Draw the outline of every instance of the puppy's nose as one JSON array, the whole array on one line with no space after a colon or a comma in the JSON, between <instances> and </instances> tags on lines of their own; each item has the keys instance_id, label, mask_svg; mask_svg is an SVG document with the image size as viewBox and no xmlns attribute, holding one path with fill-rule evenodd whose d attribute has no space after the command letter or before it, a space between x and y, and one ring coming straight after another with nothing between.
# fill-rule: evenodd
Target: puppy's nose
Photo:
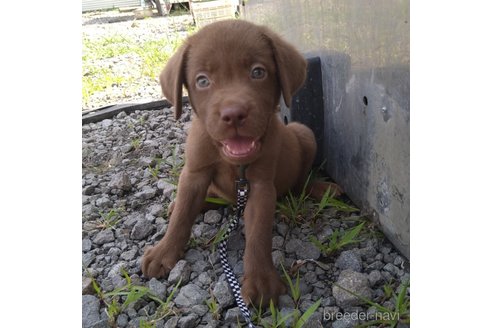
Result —
<instances>
[{"instance_id":1,"label":"puppy's nose","mask_svg":"<svg viewBox=\"0 0 492 328\"><path fill-rule=\"evenodd\" d=\"M246 110L243 106L238 105L236 106L229 106L222 109L220 113L220 117L223 122L229 125L234 126L242 126L245 122L248 115L247 111Z\"/></svg>"}]
</instances>

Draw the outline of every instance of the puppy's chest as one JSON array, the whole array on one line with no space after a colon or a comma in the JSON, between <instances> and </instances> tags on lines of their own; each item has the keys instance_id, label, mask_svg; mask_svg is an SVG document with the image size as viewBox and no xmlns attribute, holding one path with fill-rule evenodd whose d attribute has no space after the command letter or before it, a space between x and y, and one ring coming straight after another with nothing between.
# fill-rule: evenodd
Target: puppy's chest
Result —
<instances>
[{"instance_id":1,"label":"puppy's chest","mask_svg":"<svg viewBox=\"0 0 492 328\"><path fill-rule=\"evenodd\" d=\"M226 164L222 164L217 167L212 182L214 188L221 196L231 200L235 201L236 195L235 183L239 176L239 168L240 167Z\"/></svg>"}]
</instances>

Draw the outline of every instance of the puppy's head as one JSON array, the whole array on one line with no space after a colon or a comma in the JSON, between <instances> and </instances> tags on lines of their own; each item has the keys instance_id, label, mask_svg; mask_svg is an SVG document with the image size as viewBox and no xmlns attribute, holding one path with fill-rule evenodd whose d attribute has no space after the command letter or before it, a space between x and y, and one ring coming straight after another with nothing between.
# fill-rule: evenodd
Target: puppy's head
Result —
<instances>
[{"instance_id":1,"label":"puppy's head","mask_svg":"<svg viewBox=\"0 0 492 328\"><path fill-rule=\"evenodd\" d=\"M160 76L163 94L175 106L175 117L179 119L182 109L181 97L183 85L187 88L190 101L196 113L197 118L202 121L208 133L227 161L236 164L242 164L254 161L261 154L261 146L271 119L276 112L281 93L287 106L290 106L293 94L304 84L306 72L306 62L300 53L292 46L266 27L258 26L242 20L227 20L208 25L189 38L185 42L171 58Z\"/></svg>"}]
</instances>

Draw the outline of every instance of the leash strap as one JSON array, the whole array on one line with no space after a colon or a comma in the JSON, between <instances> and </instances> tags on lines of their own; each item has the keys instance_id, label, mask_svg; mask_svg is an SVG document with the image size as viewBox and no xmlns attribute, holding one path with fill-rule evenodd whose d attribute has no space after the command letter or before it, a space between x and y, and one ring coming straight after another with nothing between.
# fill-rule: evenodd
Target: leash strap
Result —
<instances>
[{"instance_id":1,"label":"leash strap","mask_svg":"<svg viewBox=\"0 0 492 328\"><path fill-rule=\"evenodd\" d=\"M251 321L251 314L241 295L240 289L240 285L229 264L227 258L227 242L231 232L236 228L239 221L243 214L247 200L249 188L248 182L245 178L244 172L245 168L241 166L241 179L236 180L237 200L236 216L233 216L225 233L222 240L218 246L221 264L229 285L232 291L237 304L249 328L255 328Z\"/></svg>"}]
</instances>

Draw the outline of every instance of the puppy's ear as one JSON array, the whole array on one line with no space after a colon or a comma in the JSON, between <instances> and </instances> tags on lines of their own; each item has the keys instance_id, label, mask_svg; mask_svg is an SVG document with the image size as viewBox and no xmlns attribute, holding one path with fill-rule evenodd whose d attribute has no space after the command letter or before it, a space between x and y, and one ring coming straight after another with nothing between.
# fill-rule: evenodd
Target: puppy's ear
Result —
<instances>
[{"instance_id":1,"label":"puppy's ear","mask_svg":"<svg viewBox=\"0 0 492 328\"><path fill-rule=\"evenodd\" d=\"M168 99L170 103L174 105L175 111L175 118L179 119L182 113L182 87L186 84L185 77L185 70L187 50L189 48L185 42L169 60L160 75L160 82L163 95Z\"/></svg>"},{"instance_id":2,"label":"puppy's ear","mask_svg":"<svg viewBox=\"0 0 492 328\"><path fill-rule=\"evenodd\" d=\"M306 76L307 61L303 57L293 46L282 39L275 33L268 29L266 29L265 35L271 44L276 63L277 73L281 87L285 104L289 107L291 106L292 97L301 87L304 83Z\"/></svg>"}]
</instances>

